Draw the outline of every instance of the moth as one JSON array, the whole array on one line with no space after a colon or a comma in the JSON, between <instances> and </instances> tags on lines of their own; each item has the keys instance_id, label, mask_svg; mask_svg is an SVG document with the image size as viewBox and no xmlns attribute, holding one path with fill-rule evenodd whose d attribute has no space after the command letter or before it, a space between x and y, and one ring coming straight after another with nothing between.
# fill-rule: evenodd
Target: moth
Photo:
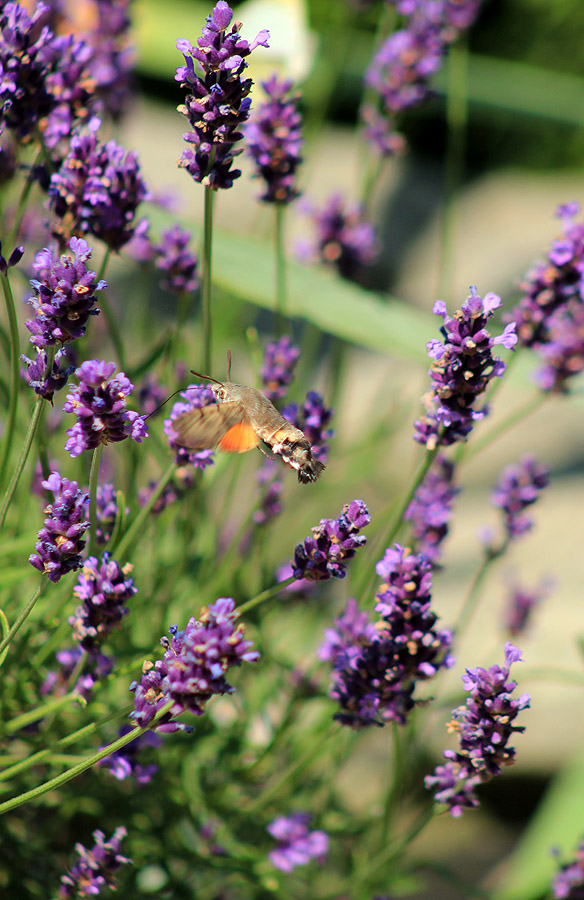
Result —
<instances>
[{"instance_id":1,"label":"moth","mask_svg":"<svg viewBox=\"0 0 584 900\"><path fill-rule=\"evenodd\" d=\"M221 382L191 370L192 374L211 382L211 388L218 403L187 412L173 420L172 425L177 444L189 450L219 449L231 453L244 453L258 446L263 442L288 465L297 471L298 481L303 484L315 482L325 468L324 464L314 457L311 445L304 433L284 418L265 395L255 388L230 382L231 356L228 352L227 381Z\"/></svg>"}]
</instances>

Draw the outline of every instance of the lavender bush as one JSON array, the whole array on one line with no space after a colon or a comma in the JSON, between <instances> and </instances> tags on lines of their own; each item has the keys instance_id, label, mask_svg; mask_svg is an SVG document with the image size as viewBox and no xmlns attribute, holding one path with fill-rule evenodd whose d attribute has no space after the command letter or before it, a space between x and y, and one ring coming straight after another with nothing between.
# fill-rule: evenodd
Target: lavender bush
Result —
<instances>
[{"instance_id":1,"label":"lavender bush","mask_svg":"<svg viewBox=\"0 0 584 900\"><path fill-rule=\"evenodd\" d=\"M253 59L271 65L270 44L283 40L267 11L257 35L224 0L158 52L177 68L174 84L188 131L175 137L184 203L167 201L162 182L150 186L142 156L166 174L158 148L124 145L124 119L133 101L133 7L129 0L35 1L0 5L0 277L5 306L0 326L2 428L0 450L0 734L0 896L9 900L107 895L202 900L388 900L396 897L510 900L584 896L582 764L573 765L537 809L532 793L509 815L537 751L538 677L547 677L556 702L570 680L576 705L584 677L561 657L547 669L538 657L540 618L561 597L563 572L541 571L532 547L563 474L550 441L562 410L580 411L584 360L584 230L577 201L558 197L562 232L531 251L534 261L517 260L515 282L489 258L490 281L459 295L451 282L457 202L463 182L469 40L489 34L486 0L315 1L310 8L322 42L312 75L273 71L254 86ZM391 251L382 219L390 171L426 116L438 115L446 121L445 196L440 211L441 294L417 298L423 311L391 297L380 272ZM311 195L312 161L343 91L344 68L359 61L360 99L350 114L362 170L362 190L348 194L349 174L329 161L336 188ZM564 543L582 526L567 515L555 523L557 569L565 567ZM370 374L374 350L396 366L379 390ZM578 634L562 623L562 653L576 649ZM287 229L302 232L301 260L294 260ZM294 471L308 458L316 475L299 485ZM539 408L541 430L515 429ZM516 403L530 376L532 398ZM216 227L215 205L230 228ZM445 91L445 115L434 98Z\"/></svg>"}]
</instances>

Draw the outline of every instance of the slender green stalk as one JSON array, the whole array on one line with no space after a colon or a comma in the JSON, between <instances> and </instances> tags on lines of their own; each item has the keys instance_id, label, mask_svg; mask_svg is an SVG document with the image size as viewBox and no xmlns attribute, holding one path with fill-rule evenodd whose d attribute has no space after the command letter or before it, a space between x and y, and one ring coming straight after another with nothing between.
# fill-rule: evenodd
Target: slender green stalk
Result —
<instances>
[{"instance_id":1,"label":"slender green stalk","mask_svg":"<svg viewBox=\"0 0 584 900\"><path fill-rule=\"evenodd\" d=\"M55 746L57 748L70 746L88 737L109 722L128 714L134 706L130 704L123 708L115 710L99 720L86 725L69 735L59 740ZM55 748L49 747L36 753L0 772L0 781L6 781L18 774L44 761L53 755Z\"/></svg>"},{"instance_id":2,"label":"slender green stalk","mask_svg":"<svg viewBox=\"0 0 584 900\"><path fill-rule=\"evenodd\" d=\"M394 722L391 727L393 752L389 757L391 764L391 776L389 780L385 798L380 837L380 850L386 845L392 816L396 814L396 807L404 789L405 767L407 760L406 735L402 733L402 727Z\"/></svg>"},{"instance_id":3,"label":"slender green stalk","mask_svg":"<svg viewBox=\"0 0 584 900\"><path fill-rule=\"evenodd\" d=\"M274 330L277 339L285 332L286 300L286 265L284 239L284 218L286 205L282 203L275 203L275 231L274 235L276 268L276 300L275 307Z\"/></svg>"},{"instance_id":4,"label":"slender green stalk","mask_svg":"<svg viewBox=\"0 0 584 900\"><path fill-rule=\"evenodd\" d=\"M438 440L437 446L431 450L427 450L406 496L402 502L389 528L379 533L371 544L372 552L377 554L381 547L387 547L396 539L404 522L404 515L413 498L416 491L428 472L436 455L441 447ZM370 584L377 576L367 568L366 573L367 582L357 587L357 594L368 593Z\"/></svg>"},{"instance_id":5,"label":"slender green stalk","mask_svg":"<svg viewBox=\"0 0 584 900\"><path fill-rule=\"evenodd\" d=\"M34 178L32 174L39 163L43 155L42 150L40 150L32 166L23 186L18 202L11 230L7 240L7 248L9 255L15 247L31 190L34 183Z\"/></svg>"},{"instance_id":6,"label":"slender green stalk","mask_svg":"<svg viewBox=\"0 0 584 900\"><path fill-rule=\"evenodd\" d=\"M10 811L49 792L62 786L89 769L102 759L116 752L139 737L154 726L157 721L170 711L174 701L169 701L158 713L148 726L135 728L127 734L123 736L60 775L43 783L37 787L0 804L0 815Z\"/></svg>"},{"instance_id":7,"label":"slender green stalk","mask_svg":"<svg viewBox=\"0 0 584 900\"><path fill-rule=\"evenodd\" d=\"M548 398L548 395L542 392L537 392L524 406L510 414L480 439L469 445L462 445L460 446L468 449L463 458L468 459L472 458L513 427L522 422L529 416L541 408L544 403ZM459 461L457 453L457 462Z\"/></svg>"},{"instance_id":8,"label":"slender green stalk","mask_svg":"<svg viewBox=\"0 0 584 900\"><path fill-rule=\"evenodd\" d=\"M504 554L508 545L508 538L498 549L492 550L487 552L470 585L455 629L455 633L458 640L467 628L480 600L482 585L492 563Z\"/></svg>"},{"instance_id":9,"label":"slender green stalk","mask_svg":"<svg viewBox=\"0 0 584 900\"><path fill-rule=\"evenodd\" d=\"M34 607L42 592L46 584L46 579L43 578L37 589L17 618L7 634L0 643L0 659L3 663L2 654L4 649L8 647L11 642L22 626L24 622Z\"/></svg>"},{"instance_id":10,"label":"slender green stalk","mask_svg":"<svg viewBox=\"0 0 584 900\"><path fill-rule=\"evenodd\" d=\"M468 45L462 38L457 44L451 47L448 60L448 85L446 102L447 136L445 183L445 198L442 211L442 221L439 264L439 285L438 296L445 298L451 295L455 260L453 250L456 238L458 196L463 177L466 145L466 134L468 115Z\"/></svg>"},{"instance_id":11,"label":"slender green stalk","mask_svg":"<svg viewBox=\"0 0 584 900\"><path fill-rule=\"evenodd\" d=\"M210 374L212 370L212 329L211 306L212 258L213 205L214 201L214 192L211 187L205 186L203 243L202 258L202 269L201 292L203 349L204 372Z\"/></svg>"},{"instance_id":12,"label":"slender green stalk","mask_svg":"<svg viewBox=\"0 0 584 900\"><path fill-rule=\"evenodd\" d=\"M139 536L141 532L143 525L156 502L171 479L176 469L176 463L173 461L160 479L148 501L141 509L132 523L121 539L117 546L112 546L112 553L115 553L117 558L121 558L128 549Z\"/></svg>"},{"instance_id":13,"label":"slender green stalk","mask_svg":"<svg viewBox=\"0 0 584 900\"><path fill-rule=\"evenodd\" d=\"M45 703L14 718L5 723L4 728L5 732L9 734L16 732L27 726L44 718L49 714L54 712L66 704L73 702L77 702L79 698L78 693L71 692L62 696L50 700Z\"/></svg>"},{"instance_id":14,"label":"slender green stalk","mask_svg":"<svg viewBox=\"0 0 584 900\"><path fill-rule=\"evenodd\" d=\"M97 493L100 463L104 448L104 444L100 443L93 451L90 471L89 488L89 497L90 505L89 510L90 526L88 556L96 556L97 552Z\"/></svg>"},{"instance_id":15,"label":"slender green stalk","mask_svg":"<svg viewBox=\"0 0 584 900\"><path fill-rule=\"evenodd\" d=\"M0 464L0 488L4 485L7 467L9 462L16 425L20 379L20 357L18 324L13 295L7 271L4 275L0 275L9 324L10 336L10 391L8 413L3 439L2 453Z\"/></svg>"},{"instance_id":16,"label":"slender green stalk","mask_svg":"<svg viewBox=\"0 0 584 900\"><path fill-rule=\"evenodd\" d=\"M293 574L286 579L279 583L264 591L255 597L240 605L237 609L238 614L240 615L252 609L276 595L289 585L293 583L297 579Z\"/></svg>"},{"instance_id":17,"label":"slender green stalk","mask_svg":"<svg viewBox=\"0 0 584 900\"><path fill-rule=\"evenodd\" d=\"M40 395L38 395L33 413L19 459L4 497L3 503L0 512L0 529L4 526L6 515L15 492L21 475L27 460L41 416L44 400Z\"/></svg>"}]
</instances>

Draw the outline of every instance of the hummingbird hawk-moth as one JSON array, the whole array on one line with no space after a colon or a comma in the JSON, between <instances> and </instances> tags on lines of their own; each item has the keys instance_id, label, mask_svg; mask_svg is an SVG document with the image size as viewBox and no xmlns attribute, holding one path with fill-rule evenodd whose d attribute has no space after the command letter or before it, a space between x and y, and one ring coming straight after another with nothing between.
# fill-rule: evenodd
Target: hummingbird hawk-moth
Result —
<instances>
[{"instance_id":1,"label":"hummingbird hawk-moth","mask_svg":"<svg viewBox=\"0 0 584 900\"><path fill-rule=\"evenodd\" d=\"M230 382L231 357L228 352L227 381L221 382L192 370L192 374L212 382L210 387L219 403L192 410L181 415L172 421L172 428L176 436L176 443L188 450L218 449L233 453L243 453L260 446L260 442L264 443L288 465L297 470L298 481L304 484L316 481L326 466L314 457L311 445L302 431L284 418L265 395L255 388Z\"/></svg>"}]
</instances>

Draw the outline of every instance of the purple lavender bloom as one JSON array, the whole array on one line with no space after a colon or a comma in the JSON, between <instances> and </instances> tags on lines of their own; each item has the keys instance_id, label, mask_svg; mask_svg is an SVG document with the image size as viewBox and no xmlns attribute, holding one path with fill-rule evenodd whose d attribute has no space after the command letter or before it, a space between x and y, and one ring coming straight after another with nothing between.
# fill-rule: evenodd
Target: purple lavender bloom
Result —
<instances>
[{"instance_id":1,"label":"purple lavender bloom","mask_svg":"<svg viewBox=\"0 0 584 900\"><path fill-rule=\"evenodd\" d=\"M321 210L313 208L309 210L316 228L316 238L314 246L301 246L301 257L310 262L318 261L335 267L340 275L349 280L356 280L363 269L372 265L379 253L380 249L373 226L365 220L363 208L357 204L346 206L340 194L334 194Z\"/></svg>"},{"instance_id":2,"label":"purple lavender bloom","mask_svg":"<svg viewBox=\"0 0 584 900\"><path fill-rule=\"evenodd\" d=\"M71 238L69 245L71 253L57 257L53 250L46 248L37 253L33 266L39 277L30 281L36 293L26 299L35 311L35 318L25 323L32 336L30 340L33 345L41 349L58 343L65 344L84 335L89 317L100 313L94 306L96 301L95 292L104 289L107 285L104 280L96 281L96 273L88 269L87 264L94 252L84 239Z\"/></svg>"},{"instance_id":3,"label":"purple lavender bloom","mask_svg":"<svg viewBox=\"0 0 584 900\"><path fill-rule=\"evenodd\" d=\"M311 536L305 538L303 542L296 547L292 565L293 573L296 578L314 581L326 580L332 577L344 578L346 574L346 563L353 558L357 549L366 543L366 537L357 532L370 523L371 519L366 506L362 500L355 500L344 506L338 519L321 519L319 526L313 527Z\"/></svg>"},{"instance_id":4,"label":"purple lavender bloom","mask_svg":"<svg viewBox=\"0 0 584 900\"><path fill-rule=\"evenodd\" d=\"M62 389L67 384L69 377L75 369L75 365L66 365L69 359L66 349L61 349L56 352L52 364L50 373L47 372L48 358L46 350L37 348L36 357L33 361L24 355L20 357L21 361L26 364L27 370L23 376L35 393L52 403L54 394ZM65 365L61 366L64 360Z\"/></svg>"},{"instance_id":5,"label":"purple lavender bloom","mask_svg":"<svg viewBox=\"0 0 584 900\"><path fill-rule=\"evenodd\" d=\"M141 754L145 747L159 748L163 740L157 735L151 732L147 732L135 740L96 763L100 767L107 768L116 779L120 781L133 777L139 786L150 782L158 767L154 764L143 765L140 761ZM124 724L119 731L119 738L132 731L132 727Z\"/></svg>"},{"instance_id":6,"label":"purple lavender bloom","mask_svg":"<svg viewBox=\"0 0 584 900\"><path fill-rule=\"evenodd\" d=\"M133 862L120 853L121 842L127 833L125 827L118 827L110 839L106 842L104 833L99 830L93 831L94 845L89 851L80 843L75 844L75 850L79 854L79 858L72 867L68 875L62 876L59 897L64 900L81 896L87 896L99 894L104 887L115 889L116 885L114 874L123 865Z\"/></svg>"},{"instance_id":7,"label":"purple lavender bloom","mask_svg":"<svg viewBox=\"0 0 584 900\"><path fill-rule=\"evenodd\" d=\"M188 248L191 237L190 233L181 229L179 225L175 226L163 233L162 242L154 247L156 258L155 266L165 274L165 278L161 282L162 287L171 292L179 294L194 292L198 286L198 257Z\"/></svg>"},{"instance_id":8,"label":"purple lavender bloom","mask_svg":"<svg viewBox=\"0 0 584 900\"><path fill-rule=\"evenodd\" d=\"M83 649L91 653L98 649L113 629L129 611L125 604L137 591L130 573L134 567L128 563L122 567L105 551L100 562L96 557L89 557L84 564L76 587L73 592L77 600L81 601L74 614L68 620L73 630L73 636Z\"/></svg>"},{"instance_id":9,"label":"purple lavender bloom","mask_svg":"<svg viewBox=\"0 0 584 900\"><path fill-rule=\"evenodd\" d=\"M217 403L217 399L210 388L206 385L197 385L193 384L180 394L183 400L174 404L169 419L164 420L164 432L169 440L169 448L175 452L175 460L178 465L192 464L196 468L203 470L214 463L214 454L212 450L190 451L176 443L178 438L172 427L173 421L187 412Z\"/></svg>"},{"instance_id":10,"label":"purple lavender bloom","mask_svg":"<svg viewBox=\"0 0 584 900\"><path fill-rule=\"evenodd\" d=\"M391 0L401 14L407 17L406 25L390 35L378 50L365 75L365 84L378 95L375 103L368 101L360 112L366 125L365 136L382 155L391 155L403 149L403 137L395 131L395 117L405 110L418 106L431 95L430 84L433 77L441 67L449 45L460 33L472 25L479 11L481 0L439 0L431 3L424 0Z\"/></svg>"},{"instance_id":11,"label":"purple lavender bloom","mask_svg":"<svg viewBox=\"0 0 584 900\"><path fill-rule=\"evenodd\" d=\"M535 458L531 455L527 455L520 460L518 464L509 466L504 469L498 484L491 497L493 505L503 510L507 540L511 540L524 534L532 528L533 522L528 516L523 515L524 510L536 502L541 491L547 486L549 479L549 470L536 462Z\"/></svg>"},{"instance_id":12,"label":"purple lavender bloom","mask_svg":"<svg viewBox=\"0 0 584 900\"><path fill-rule=\"evenodd\" d=\"M523 294L518 304L506 317L507 321L515 322L519 342L524 346L538 348L549 341L550 319L557 310L562 309L572 300L579 307L584 301L584 222L573 222L580 211L578 204L570 203L557 207L556 216L562 220L564 235L552 243L544 262L536 263L530 268L520 286Z\"/></svg>"},{"instance_id":13,"label":"purple lavender bloom","mask_svg":"<svg viewBox=\"0 0 584 900\"><path fill-rule=\"evenodd\" d=\"M85 657L78 679L73 688L84 700L89 700L96 684L104 679L113 671L115 660L98 651L87 654L78 646L59 651L56 655L60 667L58 671L50 670L41 687L42 695L62 696L71 691L71 677L83 656Z\"/></svg>"},{"instance_id":14,"label":"purple lavender bloom","mask_svg":"<svg viewBox=\"0 0 584 900\"><path fill-rule=\"evenodd\" d=\"M74 457L79 456L85 449L95 449L101 444L121 441L129 437L139 442L147 435L147 426L143 418L134 411L126 410L126 399L133 389L133 385L122 371L114 378L115 364L99 360L92 360L84 362L75 373L80 382L78 386L72 388L66 399L63 411L74 413L79 421L65 432L69 437L64 448Z\"/></svg>"},{"instance_id":15,"label":"purple lavender bloom","mask_svg":"<svg viewBox=\"0 0 584 900\"><path fill-rule=\"evenodd\" d=\"M553 896L558 900L581 900L584 896L584 840L577 849L575 859L571 862L563 865L554 879L552 885Z\"/></svg>"},{"instance_id":16,"label":"purple lavender bloom","mask_svg":"<svg viewBox=\"0 0 584 900\"><path fill-rule=\"evenodd\" d=\"M176 469L175 478L167 484L153 506L151 512L154 514L160 514L166 508L182 499L192 488L195 482L194 474L190 467L183 466ZM157 481L151 481L148 486L140 489L138 495L138 504L144 507L150 499L157 485Z\"/></svg>"},{"instance_id":17,"label":"purple lavender bloom","mask_svg":"<svg viewBox=\"0 0 584 900\"><path fill-rule=\"evenodd\" d=\"M105 144L100 143L95 130L100 125L99 120L94 119L89 124L89 133L72 137L70 149L57 172L52 175L49 190L49 204L60 221L53 224L53 232L59 239L68 239L73 235L89 233L102 240L111 250L119 250L133 237L137 224L135 220L137 208L142 201L148 199L149 194L142 177L137 156L134 152L127 152L112 140Z\"/></svg>"},{"instance_id":18,"label":"purple lavender bloom","mask_svg":"<svg viewBox=\"0 0 584 900\"><path fill-rule=\"evenodd\" d=\"M44 488L54 494L54 501L45 508L46 517L43 528L38 532L38 540L35 546L36 552L29 557L30 563L49 578L51 582L58 582L62 576L81 567L81 554L85 546L84 535L91 524L85 518L85 506L88 495L78 489L77 483L61 477L57 472L53 472L42 484Z\"/></svg>"},{"instance_id":19,"label":"purple lavender bloom","mask_svg":"<svg viewBox=\"0 0 584 900\"><path fill-rule=\"evenodd\" d=\"M535 378L539 386L543 391L557 393L568 393L569 389L568 381L584 370L584 304L580 301L573 300L558 309L548 317L546 324L546 341L537 346L537 351L543 365L536 371Z\"/></svg>"},{"instance_id":20,"label":"purple lavender bloom","mask_svg":"<svg viewBox=\"0 0 584 900\"><path fill-rule=\"evenodd\" d=\"M261 104L245 130L249 152L256 164L256 171L254 177L264 178L265 188L259 199L266 202L287 204L300 195L295 182L297 168L302 161L301 152L302 145L301 118L298 107L300 97L298 92L293 91L291 81L287 80L279 81L277 75L273 74L269 80L261 83L268 100Z\"/></svg>"},{"instance_id":21,"label":"purple lavender bloom","mask_svg":"<svg viewBox=\"0 0 584 900\"><path fill-rule=\"evenodd\" d=\"M264 526L278 516L282 510L281 496L283 488L283 479L280 466L274 460L267 458L256 474L260 495L260 501L258 507L253 514L253 520L256 525Z\"/></svg>"},{"instance_id":22,"label":"purple lavender bloom","mask_svg":"<svg viewBox=\"0 0 584 900\"><path fill-rule=\"evenodd\" d=\"M425 556L434 568L439 566L441 557L441 545L448 533L453 501L460 489L453 484L454 464L444 456L438 456L416 492L404 515L404 520L411 522L411 529L417 552Z\"/></svg>"},{"instance_id":23,"label":"purple lavender bloom","mask_svg":"<svg viewBox=\"0 0 584 900\"><path fill-rule=\"evenodd\" d=\"M107 544L112 535L116 520L118 516L118 508L116 491L113 483L105 483L102 485L98 485L97 492L96 502L97 521L96 536L98 545L102 545ZM127 506L124 513L128 515L130 510Z\"/></svg>"},{"instance_id":24,"label":"purple lavender bloom","mask_svg":"<svg viewBox=\"0 0 584 900\"><path fill-rule=\"evenodd\" d=\"M483 668L467 669L463 681L464 687L471 695L466 704L455 709L450 727L459 733L459 751L446 750L443 754L447 761L446 765L437 767L433 775L425 777L426 788L435 791L435 799L448 805L450 814L456 817L461 815L464 808L476 807L479 803L474 788L501 773L501 767L511 765L515 757L515 749L507 745L514 733L524 732L524 727L512 724L520 711L530 706L530 695L524 694L517 699L512 699L511 695L517 683L508 679L511 665L522 658L520 650L508 641L505 646L505 663L503 667L494 664L489 670Z\"/></svg>"},{"instance_id":25,"label":"purple lavender bloom","mask_svg":"<svg viewBox=\"0 0 584 900\"><path fill-rule=\"evenodd\" d=\"M177 68L175 80L189 91L184 105L177 110L188 118L192 131L184 134L183 138L190 145L183 152L178 165L185 168L195 181L214 188L229 188L241 174L240 170L230 168L234 160L243 150L234 148L243 136L240 128L248 118L251 102L249 96L253 80L241 77L247 65L245 58L259 45L268 46L269 33L262 30L250 44L237 33L241 23L235 22L230 32L226 32L234 14L226 2L219 0L208 17L202 35L195 45L184 39L177 41L177 49L184 55L185 65ZM202 78L195 70L195 61L202 73Z\"/></svg>"},{"instance_id":26,"label":"purple lavender bloom","mask_svg":"<svg viewBox=\"0 0 584 900\"><path fill-rule=\"evenodd\" d=\"M352 598L348 600L344 613L334 620L334 627L326 629L324 635L324 640L319 649L318 656L322 660L331 662L334 668L338 659L354 645L364 646L372 641L378 633L375 625L371 622L367 611L360 611L356 600Z\"/></svg>"},{"instance_id":27,"label":"purple lavender bloom","mask_svg":"<svg viewBox=\"0 0 584 900\"><path fill-rule=\"evenodd\" d=\"M293 380L295 367L300 355L300 349L293 344L289 336L285 335L277 341L270 341L266 345L261 373L262 379L263 392L272 403L276 403L285 397L288 387Z\"/></svg>"},{"instance_id":28,"label":"purple lavender bloom","mask_svg":"<svg viewBox=\"0 0 584 900\"><path fill-rule=\"evenodd\" d=\"M445 341L434 339L427 344L428 354L433 361L430 368L431 390L424 400L428 414L416 422L414 439L432 449L439 445L446 446L466 438L476 422L488 415L488 407L476 409L474 405L478 397L483 394L492 378L502 376L507 365L492 353L493 346L500 344L511 350L517 342L514 323L508 324L501 335L493 338L487 328L487 322L502 302L496 294L488 293L482 299L472 285L471 294L452 318L448 316L445 304L441 301L436 302L432 311L445 320L441 330Z\"/></svg>"},{"instance_id":29,"label":"purple lavender bloom","mask_svg":"<svg viewBox=\"0 0 584 900\"><path fill-rule=\"evenodd\" d=\"M52 34L48 27L49 8L40 2L31 17L18 3L3 3L0 13L0 115L3 123L20 139L25 139L32 134L41 119L48 115L54 105L54 98L47 87L47 78L55 63L57 52L52 42Z\"/></svg>"},{"instance_id":30,"label":"purple lavender bloom","mask_svg":"<svg viewBox=\"0 0 584 900\"><path fill-rule=\"evenodd\" d=\"M549 579L542 579L536 587L530 589L520 585L514 585L508 596L504 616L504 624L513 638L526 631L534 610L549 594L553 586L553 581Z\"/></svg>"},{"instance_id":31,"label":"purple lavender bloom","mask_svg":"<svg viewBox=\"0 0 584 900\"><path fill-rule=\"evenodd\" d=\"M225 677L230 667L240 666L243 661L254 662L259 658L258 652L251 649L252 644L243 637L245 628L242 623L236 624L237 614L232 598L219 598L215 604L203 609L198 620L191 617L184 632L179 632L175 625L170 629L171 639L160 639L165 651L163 659L154 663L145 663L140 684L133 682L129 689L135 692L135 710L129 715L137 725L144 726L151 722L155 715L171 699L174 705L155 727L159 731L168 732L186 728L173 720L186 710L197 717L203 715L207 701L214 695L233 693L235 689L227 681Z\"/></svg>"},{"instance_id":32,"label":"purple lavender bloom","mask_svg":"<svg viewBox=\"0 0 584 900\"><path fill-rule=\"evenodd\" d=\"M150 416L154 414L167 397L168 392L165 388L159 381L156 375L152 373L147 373L140 385L137 392L137 398L139 407L145 416Z\"/></svg>"},{"instance_id":33,"label":"purple lavender bloom","mask_svg":"<svg viewBox=\"0 0 584 900\"><path fill-rule=\"evenodd\" d=\"M57 148L61 142L69 141L79 124L88 121L92 113L99 111L99 105L95 93L95 83L91 76L89 67L92 59L92 48L83 40L78 40L72 33L54 38L52 45L56 58L54 71L48 75L46 81L47 87L54 99L54 105L47 119L43 124L43 141L49 149Z\"/></svg>"},{"instance_id":34,"label":"purple lavender bloom","mask_svg":"<svg viewBox=\"0 0 584 900\"><path fill-rule=\"evenodd\" d=\"M374 625L354 607L339 625L337 642L329 638L324 648L333 665L332 683L330 695L342 707L335 719L356 729L393 722L405 724L408 714L415 705L414 693L418 683L433 677L442 668L449 668L455 663L450 651L452 636L450 631L436 629L437 616L431 609L431 567L425 557L412 555L398 544L388 549L382 561L377 564L376 570L385 580L376 597L376 610L382 618Z\"/></svg>"},{"instance_id":35,"label":"purple lavender bloom","mask_svg":"<svg viewBox=\"0 0 584 900\"><path fill-rule=\"evenodd\" d=\"M96 0L97 16L96 27L83 36L92 49L90 72L96 86L96 94L108 113L115 120L120 119L127 107L131 98L131 71L133 67L135 54L129 44L129 31L132 23L128 13L131 0Z\"/></svg>"},{"instance_id":36,"label":"purple lavender bloom","mask_svg":"<svg viewBox=\"0 0 584 900\"><path fill-rule=\"evenodd\" d=\"M322 865L325 861L329 846L329 837L324 831L309 831L308 826L311 818L309 814L297 812L289 816L278 816L267 828L268 832L277 840L277 848L269 853L269 858L273 865L280 870L287 873L292 871L296 866L305 865L314 859Z\"/></svg>"},{"instance_id":37,"label":"purple lavender bloom","mask_svg":"<svg viewBox=\"0 0 584 900\"><path fill-rule=\"evenodd\" d=\"M301 408L294 404L290 404L282 410L283 417L303 431L306 437L311 444L314 458L325 463L328 456L328 447L327 442L334 436L334 430L326 428L334 413L334 409L325 407L323 398L314 390L307 393L306 398Z\"/></svg>"}]
</instances>

